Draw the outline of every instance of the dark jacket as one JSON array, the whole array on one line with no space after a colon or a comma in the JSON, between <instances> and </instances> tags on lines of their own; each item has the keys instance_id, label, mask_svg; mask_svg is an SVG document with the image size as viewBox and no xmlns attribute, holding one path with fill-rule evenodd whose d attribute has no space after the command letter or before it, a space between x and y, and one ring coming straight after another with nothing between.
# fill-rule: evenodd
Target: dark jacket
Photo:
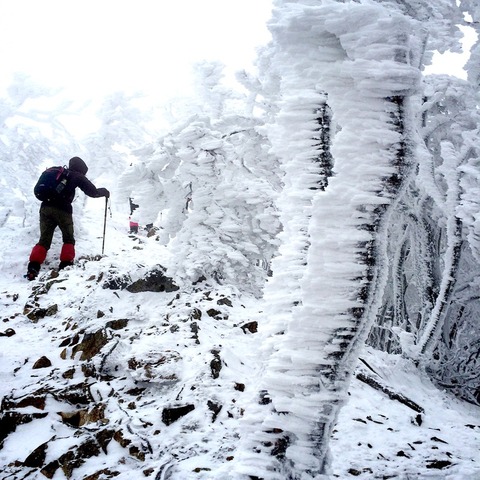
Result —
<instances>
[{"instance_id":1,"label":"dark jacket","mask_svg":"<svg viewBox=\"0 0 480 480\"><path fill-rule=\"evenodd\" d=\"M69 213L73 213L72 205L75 195L75 191L77 187L79 188L87 195L94 198L101 197L108 197L109 193L107 189L103 188L98 188L85 176L88 170L88 167L82 159L78 157L72 157L69 162L69 173L67 183L63 192L63 198L59 200L46 201L42 202L41 207L46 206L53 206Z\"/></svg>"}]
</instances>

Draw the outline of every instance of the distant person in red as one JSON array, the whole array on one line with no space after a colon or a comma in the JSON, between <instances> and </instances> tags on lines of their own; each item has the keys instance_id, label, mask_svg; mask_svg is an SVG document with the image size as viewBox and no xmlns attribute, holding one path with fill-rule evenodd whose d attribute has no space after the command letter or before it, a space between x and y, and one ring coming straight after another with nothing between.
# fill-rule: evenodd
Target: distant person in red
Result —
<instances>
[{"instance_id":1,"label":"distant person in red","mask_svg":"<svg viewBox=\"0 0 480 480\"><path fill-rule=\"evenodd\" d=\"M139 207L139 205L134 203L132 198L129 198L130 209L129 226L131 235L132 234L137 234L138 232L139 227L139 223L136 221L132 219L133 214L135 210Z\"/></svg>"},{"instance_id":2,"label":"distant person in red","mask_svg":"<svg viewBox=\"0 0 480 480\"><path fill-rule=\"evenodd\" d=\"M106 188L98 188L85 176L89 168L80 157L72 157L69 162L69 173L67 182L61 199L46 201L42 202L40 209L40 239L31 251L26 276L28 280L34 280L37 276L49 250L51 245L55 229L59 227L62 233L63 243L60 255L60 261L59 270L72 265L75 257L75 245L72 202L75 196L75 191L78 186L86 195L94 198L103 197L109 198L110 194Z\"/></svg>"}]
</instances>

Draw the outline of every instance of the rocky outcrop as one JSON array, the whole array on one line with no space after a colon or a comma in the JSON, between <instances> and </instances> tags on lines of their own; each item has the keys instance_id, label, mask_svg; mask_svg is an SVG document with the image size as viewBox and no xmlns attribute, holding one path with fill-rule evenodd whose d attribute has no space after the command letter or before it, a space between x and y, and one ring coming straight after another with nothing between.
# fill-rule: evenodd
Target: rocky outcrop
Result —
<instances>
[{"instance_id":1,"label":"rocky outcrop","mask_svg":"<svg viewBox=\"0 0 480 480\"><path fill-rule=\"evenodd\" d=\"M159 459L163 452L174 452L178 461L195 456L204 449L202 437L209 436L205 425L211 424L225 431L225 439L237 435L229 422L243 415L240 399L246 388L247 377L241 374L237 377L226 361L225 354L236 368L243 364L232 352L224 352L221 337L230 334L244 336L232 312L236 304L233 299L213 289L181 293L161 267L151 271L145 278L132 282L129 275L116 277L109 275L88 276L87 283L112 290L112 298L131 298L132 305L143 291L168 295L156 318L143 318L140 304L126 316L116 316L117 303L103 304L90 312L80 307L85 299L70 298L65 304L51 302L51 292L59 287L69 289L68 279L55 277L34 287L22 314L39 329L45 328L51 338L51 348L43 355L25 361L19 370L33 379L21 388L15 388L3 398L0 410L0 450L5 441L15 442L18 430L28 425L36 432L36 422L44 422L42 428L51 434L46 438L39 438L38 444L5 468L4 475L10 479L63 477L74 480L103 480L116 477L122 472L138 472L143 477L156 478L165 467ZM233 458L231 440L215 452L216 461L229 461ZM187 441L188 447L163 443L170 437L169 429L177 429ZM206 471L201 461L192 471Z\"/></svg>"},{"instance_id":2,"label":"rocky outcrop","mask_svg":"<svg viewBox=\"0 0 480 480\"><path fill-rule=\"evenodd\" d=\"M133 282L130 275L120 273L114 269L110 270L106 278L103 282L103 288L114 290L120 290L125 289L132 293L150 292L167 293L179 290L179 287L174 283L173 279L166 275L166 269L160 265L157 265L140 278L134 281Z\"/></svg>"},{"instance_id":3,"label":"rocky outcrop","mask_svg":"<svg viewBox=\"0 0 480 480\"><path fill-rule=\"evenodd\" d=\"M132 293L147 292L171 292L179 290L179 287L175 285L173 279L165 275L166 271L162 266L158 265L156 268L147 273L144 278L139 279L126 287L127 290Z\"/></svg>"}]
</instances>

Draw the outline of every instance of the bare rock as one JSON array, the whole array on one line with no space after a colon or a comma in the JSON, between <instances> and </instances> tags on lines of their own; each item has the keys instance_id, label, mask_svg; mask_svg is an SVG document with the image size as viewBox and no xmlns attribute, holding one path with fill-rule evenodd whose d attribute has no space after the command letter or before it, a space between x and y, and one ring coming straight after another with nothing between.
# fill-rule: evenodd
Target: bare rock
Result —
<instances>
[{"instance_id":1,"label":"bare rock","mask_svg":"<svg viewBox=\"0 0 480 480\"><path fill-rule=\"evenodd\" d=\"M216 419L218 415L221 411L223 407L222 405L214 402L210 400L208 400L207 403L209 410L213 412L212 417L212 423L215 422Z\"/></svg>"},{"instance_id":2,"label":"bare rock","mask_svg":"<svg viewBox=\"0 0 480 480\"><path fill-rule=\"evenodd\" d=\"M162 420L165 425L170 425L186 415L195 409L195 406L191 404L187 404L187 405L175 407L168 407L163 409L162 414Z\"/></svg>"},{"instance_id":3,"label":"bare rock","mask_svg":"<svg viewBox=\"0 0 480 480\"><path fill-rule=\"evenodd\" d=\"M222 369L222 362L220 356L220 352L214 349L210 351L212 352L213 358L210 363L210 367L212 376L215 380L219 377L221 369Z\"/></svg>"},{"instance_id":4,"label":"bare rock","mask_svg":"<svg viewBox=\"0 0 480 480\"><path fill-rule=\"evenodd\" d=\"M96 423L100 422L105 419L104 413L105 413L105 404L96 404L91 410L85 409L81 409L76 411L70 412L61 412L59 413L64 423L72 427L77 428L90 423Z\"/></svg>"},{"instance_id":5,"label":"bare rock","mask_svg":"<svg viewBox=\"0 0 480 480\"><path fill-rule=\"evenodd\" d=\"M87 476L82 479L85 480L104 480L113 478L117 477L120 473L116 471L113 471L107 468L105 468L93 474Z\"/></svg>"},{"instance_id":6,"label":"bare rock","mask_svg":"<svg viewBox=\"0 0 480 480\"><path fill-rule=\"evenodd\" d=\"M250 332L251 333L257 333L258 331L258 322L256 321L251 321L253 322L249 322L241 326L241 330L242 329L244 333Z\"/></svg>"},{"instance_id":7,"label":"bare rock","mask_svg":"<svg viewBox=\"0 0 480 480\"><path fill-rule=\"evenodd\" d=\"M132 293L148 292L171 292L179 290L179 287L174 284L173 279L165 275L166 269L159 265L155 268L146 274L145 278L137 280L126 287L127 290Z\"/></svg>"},{"instance_id":8,"label":"bare rock","mask_svg":"<svg viewBox=\"0 0 480 480\"><path fill-rule=\"evenodd\" d=\"M2 407L1 411L13 410L21 408L32 407L36 408L40 410L44 410L46 405L46 395L40 392L23 397L19 398L14 398L4 397L2 403Z\"/></svg>"},{"instance_id":9,"label":"bare rock","mask_svg":"<svg viewBox=\"0 0 480 480\"><path fill-rule=\"evenodd\" d=\"M84 334L81 340L78 344L73 347L72 352L71 358L74 358L77 353L82 352L79 360L90 360L101 351L101 349L108 343L107 336L105 330L101 329L94 332L89 332Z\"/></svg>"},{"instance_id":10,"label":"bare rock","mask_svg":"<svg viewBox=\"0 0 480 480\"><path fill-rule=\"evenodd\" d=\"M37 323L41 319L46 317L55 315L58 311L58 305L54 304L46 308L37 307L33 307L29 305L25 305L24 313L27 317L30 320L34 323Z\"/></svg>"},{"instance_id":11,"label":"bare rock","mask_svg":"<svg viewBox=\"0 0 480 480\"><path fill-rule=\"evenodd\" d=\"M226 305L230 307L234 306L233 305L231 300L225 297L221 297L217 302L218 305Z\"/></svg>"},{"instance_id":12,"label":"bare rock","mask_svg":"<svg viewBox=\"0 0 480 480\"><path fill-rule=\"evenodd\" d=\"M24 466L32 468L38 468L44 465L48 446L48 441L39 446L32 452L31 452L23 462Z\"/></svg>"},{"instance_id":13,"label":"bare rock","mask_svg":"<svg viewBox=\"0 0 480 480\"><path fill-rule=\"evenodd\" d=\"M113 330L120 330L125 328L128 324L129 320L127 319L116 319L118 320L113 320L109 321L105 324L106 328L109 328Z\"/></svg>"},{"instance_id":14,"label":"bare rock","mask_svg":"<svg viewBox=\"0 0 480 480\"><path fill-rule=\"evenodd\" d=\"M32 369L36 369L47 368L51 366L52 366L52 364L50 360L45 356L43 356L37 360L34 364L32 368Z\"/></svg>"},{"instance_id":15,"label":"bare rock","mask_svg":"<svg viewBox=\"0 0 480 480\"><path fill-rule=\"evenodd\" d=\"M221 315L222 312L213 308L207 310L206 314L213 318L215 318Z\"/></svg>"},{"instance_id":16,"label":"bare rock","mask_svg":"<svg viewBox=\"0 0 480 480\"><path fill-rule=\"evenodd\" d=\"M47 417L47 413L30 414L26 414L17 412L6 412L1 415L0 421L0 450L3 445L3 442L8 435L16 430L17 426L29 423L35 419Z\"/></svg>"},{"instance_id":17,"label":"bare rock","mask_svg":"<svg viewBox=\"0 0 480 480\"><path fill-rule=\"evenodd\" d=\"M118 290L125 289L131 282L130 276L125 274L120 274L116 272L109 272L107 278L104 282L102 286L103 289Z\"/></svg>"}]
</instances>

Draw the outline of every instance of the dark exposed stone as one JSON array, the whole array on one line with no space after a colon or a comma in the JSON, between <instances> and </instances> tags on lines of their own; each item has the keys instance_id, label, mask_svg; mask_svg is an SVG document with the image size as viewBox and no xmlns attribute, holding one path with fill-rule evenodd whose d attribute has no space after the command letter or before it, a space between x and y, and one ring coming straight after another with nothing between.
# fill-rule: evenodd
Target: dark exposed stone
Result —
<instances>
[{"instance_id":1,"label":"dark exposed stone","mask_svg":"<svg viewBox=\"0 0 480 480\"><path fill-rule=\"evenodd\" d=\"M43 356L37 360L34 364L32 368L32 369L36 369L47 368L51 366L52 366L52 364L50 360L45 356Z\"/></svg>"},{"instance_id":2,"label":"dark exposed stone","mask_svg":"<svg viewBox=\"0 0 480 480\"><path fill-rule=\"evenodd\" d=\"M116 290L125 289L131 282L131 278L127 275L122 275L110 272L107 279L105 281L102 286L105 289Z\"/></svg>"},{"instance_id":3,"label":"dark exposed stone","mask_svg":"<svg viewBox=\"0 0 480 480\"><path fill-rule=\"evenodd\" d=\"M25 414L17 412L5 412L0 419L0 449L4 439L11 433L16 430L17 426L28 423L35 419L43 418L47 416L47 413L31 414Z\"/></svg>"},{"instance_id":4,"label":"dark exposed stone","mask_svg":"<svg viewBox=\"0 0 480 480\"><path fill-rule=\"evenodd\" d=\"M170 425L182 417L186 415L195 409L195 405L188 404L188 405L176 407L168 407L163 409L162 414L162 420L165 425Z\"/></svg>"},{"instance_id":5,"label":"dark exposed stone","mask_svg":"<svg viewBox=\"0 0 480 480\"><path fill-rule=\"evenodd\" d=\"M85 377L94 377L97 375L95 366L91 363L82 363L81 367L82 373L83 373Z\"/></svg>"},{"instance_id":6,"label":"dark exposed stone","mask_svg":"<svg viewBox=\"0 0 480 480\"><path fill-rule=\"evenodd\" d=\"M271 452L271 455L276 457L279 458L284 458L285 456L286 451L290 443L288 437L281 437L276 440L273 448Z\"/></svg>"},{"instance_id":7,"label":"dark exposed stone","mask_svg":"<svg viewBox=\"0 0 480 480\"><path fill-rule=\"evenodd\" d=\"M242 392L244 392L245 388L245 384L241 383L235 383L234 388L236 390Z\"/></svg>"},{"instance_id":8,"label":"dark exposed stone","mask_svg":"<svg viewBox=\"0 0 480 480\"><path fill-rule=\"evenodd\" d=\"M129 447L129 451L130 455L138 459L139 460L144 461L145 459L145 453L136 446L132 445L133 446Z\"/></svg>"},{"instance_id":9,"label":"dark exposed stone","mask_svg":"<svg viewBox=\"0 0 480 480\"><path fill-rule=\"evenodd\" d=\"M44 410L46 403L46 395L34 394L18 399L14 399L6 397L3 399L2 406L2 411L28 407L32 406L40 410Z\"/></svg>"},{"instance_id":10,"label":"dark exposed stone","mask_svg":"<svg viewBox=\"0 0 480 480\"><path fill-rule=\"evenodd\" d=\"M214 358L211 360L210 365L211 373L213 378L216 379L219 377L221 369L222 369L222 362L220 356L220 352L217 350L212 350L211 353L212 353Z\"/></svg>"},{"instance_id":11,"label":"dark exposed stone","mask_svg":"<svg viewBox=\"0 0 480 480\"><path fill-rule=\"evenodd\" d=\"M48 446L48 441L39 446L32 452L26 458L23 463L26 466L32 468L37 468L43 466L44 462L45 462L46 454Z\"/></svg>"},{"instance_id":12,"label":"dark exposed stone","mask_svg":"<svg viewBox=\"0 0 480 480\"><path fill-rule=\"evenodd\" d=\"M56 391L54 395L57 400L62 401L66 401L73 405L87 405L93 402L93 398L91 394L89 385L86 381L78 384L73 385L61 390Z\"/></svg>"},{"instance_id":13,"label":"dark exposed stone","mask_svg":"<svg viewBox=\"0 0 480 480\"><path fill-rule=\"evenodd\" d=\"M72 337L67 338L60 343L59 347L63 347L72 345L76 345L79 341L80 338L78 333L77 333Z\"/></svg>"},{"instance_id":14,"label":"dark exposed stone","mask_svg":"<svg viewBox=\"0 0 480 480\"><path fill-rule=\"evenodd\" d=\"M52 316L58 313L58 306L59 305L55 304L50 306L46 309L46 316Z\"/></svg>"},{"instance_id":15,"label":"dark exposed stone","mask_svg":"<svg viewBox=\"0 0 480 480\"><path fill-rule=\"evenodd\" d=\"M129 320L127 319L119 319L117 320L113 320L106 323L106 328L109 328L115 330L120 330L124 328L128 325Z\"/></svg>"},{"instance_id":16,"label":"dark exposed stone","mask_svg":"<svg viewBox=\"0 0 480 480\"><path fill-rule=\"evenodd\" d=\"M62 377L66 379L73 379L73 377L75 373L75 368L71 368L62 373Z\"/></svg>"},{"instance_id":17,"label":"dark exposed stone","mask_svg":"<svg viewBox=\"0 0 480 480\"><path fill-rule=\"evenodd\" d=\"M198 334L199 330L198 324L197 322L193 322L190 324L190 328L193 334L193 337L192 337L195 341L196 344L200 344L200 342Z\"/></svg>"},{"instance_id":18,"label":"dark exposed stone","mask_svg":"<svg viewBox=\"0 0 480 480\"><path fill-rule=\"evenodd\" d=\"M259 404L263 405L267 405L271 403L272 401L272 400L268 392L269 391L263 390L259 393Z\"/></svg>"},{"instance_id":19,"label":"dark exposed stone","mask_svg":"<svg viewBox=\"0 0 480 480\"><path fill-rule=\"evenodd\" d=\"M59 464L58 460L54 460L56 461L51 462L41 469L40 471L46 478L51 479L53 478L60 465Z\"/></svg>"},{"instance_id":20,"label":"dark exposed stone","mask_svg":"<svg viewBox=\"0 0 480 480\"><path fill-rule=\"evenodd\" d=\"M104 429L100 431L95 436L98 443L106 455L107 451L107 447L110 442L113 438L115 431L112 429Z\"/></svg>"},{"instance_id":21,"label":"dark exposed stone","mask_svg":"<svg viewBox=\"0 0 480 480\"><path fill-rule=\"evenodd\" d=\"M117 430L119 431L115 432L113 437L115 441L116 441L123 447L121 448L126 448L130 443L131 445L131 440L127 439L124 438L123 433L121 430Z\"/></svg>"},{"instance_id":22,"label":"dark exposed stone","mask_svg":"<svg viewBox=\"0 0 480 480\"><path fill-rule=\"evenodd\" d=\"M145 278L137 280L126 287L127 290L132 293L148 292L171 292L179 290L179 287L174 284L173 279L165 275L166 270L162 266L158 265L157 267L146 274Z\"/></svg>"},{"instance_id":23,"label":"dark exposed stone","mask_svg":"<svg viewBox=\"0 0 480 480\"><path fill-rule=\"evenodd\" d=\"M191 313L190 316L191 319L200 320L202 316L202 313L200 309L196 308L194 308Z\"/></svg>"},{"instance_id":24,"label":"dark exposed stone","mask_svg":"<svg viewBox=\"0 0 480 480\"><path fill-rule=\"evenodd\" d=\"M3 336L10 337L16 334L15 330L11 328L9 328L4 331L6 332L0 332L0 336Z\"/></svg>"},{"instance_id":25,"label":"dark exposed stone","mask_svg":"<svg viewBox=\"0 0 480 480\"><path fill-rule=\"evenodd\" d=\"M251 321L253 322L249 322L241 326L241 328L245 334L247 331L251 333L257 333L258 329L258 322L256 321Z\"/></svg>"},{"instance_id":26,"label":"dark exposed stone","mask_svg":"<svg viewBox=\"0 0 480 480\"><path fill-rule=\"evenodd\" d=\"M93 332L85 333L80 343L74 346L72 350L72 358L74 358L77 353L81 351L82 353L79 360L89 360L99 353L102 348L107 344L107 338L106 333L103 329Z\"/></svg>"},{"instance_id":27,"label":"dark exposed stone","mask_svg":"<svg viewBox=\"0 0 480 480\"><path fill-rule=\"evenodd\" d=\"M225 297L221 298L217 301L218 306L219 305L226 305L230 307L234 306L233 305L231 300Z\"/></svg>"},{"instance_id":28,"label":"dark exposed stone","mask_svg":"<svg viewBox=\"0 0 480 480\"><path fill-rule=\"evenodd\" d=\"M121 474L120 473L120 472L109 470L111 469L105 468L93 474L87 476L82 479L83 480L103 480L113 478Z\"/></svg>"},{"instance_id":29,"label":"dark exposed stone","mask_svg":"<svg viewBox=\"0 0 480 480\"><path fill-rule=\"evenodd\" d=\"M453 463L447 460L429 460L426 462L428 462L426 466L429 469L442 469L450 467Z\"/></svg>"},{"instance_id":30,"label":"dark exposed stone","mask_svg":"<svg viewBox=\"0 0 480 480\"><path fill-rule=\"evenodd\" d=\"M432 441L438 442L446 444L447 444L449 443L439 438L434 436L434 437L431 438Z\"/></svg>"},{"instance_id":31,"label":"dark exposed stone","mask_svg":"<svg viewBox=\"0 0 480 480\"><path fill-rule=\"evenodd\" d=\"M421 426L423 422L423 417L420 413L416 415L414 419L415 424L418 424L416 425Z\"/></svg>"},{"instance_id":32,"label":"dark exposed stone","mask_svg":"<svg viewBox=\"0 0 480 480\"><path fill-rule=\"evenodd\" d=\"M79 467L89 458L100 455L100 448L97 442L92 438L90 438L76 448L69 451L64 454L58 459L58 463L67 478L71 478L74 470Z\"/></svg>"},{"instance_id":33,"label":"dark exposed stone","mask_svg":"<svg viewBox=\"0 0 480 480\"><path fill-rule=\"evenodd\" d=\"M36 323L41 319L47 316L51 316L55 315L58 311L58 307L56 304L50 306L46 308L39 308L41 307L31 309L26 305L24 313L31 322Z\"/></svg>"},{"instance_id":34,"label":"dark exposed stone","mask_svg":"<svg viewBox=\"0 0 480 480\"><path fill-rule=\"evenodd\" d=\"M363 473L362 472L356 469L350 468L348 471L349 474L353 476L359 476Z\"/></svg>"},{"instance_id":35,"label":"dark exposed stone","mask_svg":"<svg viewBox=\"0 0 480 480\"><path fill-rule=\"evenodd\" d=\"M139 388L134 388L127 391L125 392L129 395L135 396L140 395L144 390L145 392L146 388L138 387Z\"/></svg>"},{"instance_id":36,"label":"dark exposed stone","mask_svg":"<svg viewBox=\"0 0 480 480\"><path fill-rule=\"evenodd\" d=\"M197 285L201 283L206 281L206 277L202 275L200 276L191 284L196 285Z\"/></svg>"},{"instance_id":37,"label":"dark exposed stone","mask_svg":"<svg viewBox=\"0 0 480 480\"><path fill-rule=\"evenodd\" d=\"M80 410L73 412L60 412L59 414L62 418L62 422L72 427L77 428L85 423L85 418L87 414L87 410Z\"/></svg>"},{"instance_id":38,"label":"dark exposed stone","mask_svg":"<svg viewBox=\"0 0 480 480\"><path fill-rule=\"evenodd\" d=\"M215 403L209 400L208 399L207 404L208 408L213 412L212 418L212 422L216 422L215 421L218 415L221 411L222 409L222 405Z\"/></svg>"},{"instance_id":39,"label":"dark exposed stone","mask_svg":"<svg viewBox=\"0 0 480 480\"><path fill-rule=\"evenodd\" d=\"M222 312L213 308L212 308L206 311L208 312L206 312L210 317L214 317L213 318L218 316L221 315Z\"/></svg>"}]
</instances>

